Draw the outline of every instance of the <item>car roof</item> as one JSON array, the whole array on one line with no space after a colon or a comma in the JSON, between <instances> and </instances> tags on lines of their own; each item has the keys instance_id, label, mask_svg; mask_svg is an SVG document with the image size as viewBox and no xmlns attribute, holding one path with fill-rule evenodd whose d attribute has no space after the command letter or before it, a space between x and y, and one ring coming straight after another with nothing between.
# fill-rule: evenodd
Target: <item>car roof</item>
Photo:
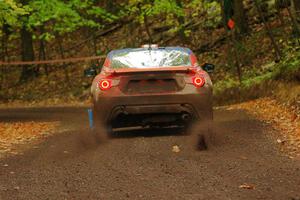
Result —
<instances>
[{"instance_id":1,"label":"car roof","mask_svg":"<svg viewBox=\"0 0 300 200\"><path fill-rule=\"evenodd\" d=\"M132 52L146 50L150 48L126 48L124 49L112 50L108 55L107 57L111 59L114 55L127 52ZM189 48L181 47L159 47L155 48L151 48L154 50L166 50L171 51L173 50L180 51L190 54L192 54L192 52Z\"/></svg>"}]
</instances>

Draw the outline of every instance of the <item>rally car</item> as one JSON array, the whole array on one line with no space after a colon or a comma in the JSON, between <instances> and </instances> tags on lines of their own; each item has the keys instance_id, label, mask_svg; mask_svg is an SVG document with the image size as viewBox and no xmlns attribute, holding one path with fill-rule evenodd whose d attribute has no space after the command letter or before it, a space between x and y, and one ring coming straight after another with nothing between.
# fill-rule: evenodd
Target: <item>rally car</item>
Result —
<instances>
[{"instance_id":1,"label":"rally car","mask_svg":"<svg viewBox=\"0 0 300 200\"><path fill-rule=\"evenodd\" d=\"M146 45L141 48L131 48L112 51L108 54L100 73L96 75L94 68L86 70L86 74L95 76L91 88L93 103L94 130L97 131L97 127L107 127L107 132L111 133L115 129L127 127L154 128L152 127L189 127L192 123L205 122L205 127L201 130L208 133L213 119L212 98L212 83L209 75L215 67L211 64L199 64L195 55L190 49L179 47L158 47L154 45Z\"/></svg>"}]
</instances>

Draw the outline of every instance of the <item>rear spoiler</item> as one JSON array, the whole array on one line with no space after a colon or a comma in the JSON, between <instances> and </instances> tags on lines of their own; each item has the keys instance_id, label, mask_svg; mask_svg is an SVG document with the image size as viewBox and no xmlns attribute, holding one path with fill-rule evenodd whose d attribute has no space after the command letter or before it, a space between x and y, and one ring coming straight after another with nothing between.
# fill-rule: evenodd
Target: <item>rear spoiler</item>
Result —
<instances>
[{"instance_id":1,"label":"rear spoiler","mask_svg":"<svg viewBox=\"0 0 300 200\"><path fill-rule=\"evenodd\" d=\"M164 67L162 68L152 68L140 69L130 68L126 69L110 70L106 72L113 74L112 75L130 74L140 74L149 72L156 73L166 72L181 73L195 73L197 69L193 67Z\"/></svg>"}]
</instances>

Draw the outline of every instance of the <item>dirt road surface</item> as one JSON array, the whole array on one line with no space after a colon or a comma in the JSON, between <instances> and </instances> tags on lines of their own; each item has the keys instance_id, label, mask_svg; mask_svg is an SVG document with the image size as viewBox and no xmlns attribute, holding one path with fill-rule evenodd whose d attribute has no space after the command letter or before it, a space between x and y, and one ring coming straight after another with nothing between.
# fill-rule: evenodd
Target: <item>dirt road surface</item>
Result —
<instances>
[{"instance_id":1,"label":"dirt road surface","mask_svg":"<svg viewBox=\"0 0 300 200\"><path fill-rule=\"evenodd\" d=\"M206 151L196 151L192 148L189 136L182 135L180 130L133 131L120 133L115 137L106 143L97 145L90 141L86 133L88 119L85 108L44 108L42 109L9 109L0 111L0 121L61 121L63 126L69 130L55 135L20 155L13 156L0 160L0 200L15 199L127 199L218 199L222 200L231 199L261 199L300 200L300 161L292 159L280 152L270 134L266 125L250 117L243 110L215 110L215 129L219 142L215 147ZM176 153L172 152L172 147L177 144L181 152Z\"/></svg>"}]
</instances>

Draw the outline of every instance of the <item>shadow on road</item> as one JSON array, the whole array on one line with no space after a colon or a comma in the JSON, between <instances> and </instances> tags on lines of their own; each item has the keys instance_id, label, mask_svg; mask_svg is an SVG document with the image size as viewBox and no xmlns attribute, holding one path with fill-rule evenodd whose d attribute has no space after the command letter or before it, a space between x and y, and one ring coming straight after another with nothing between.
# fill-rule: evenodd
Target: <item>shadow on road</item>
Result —
<instances>
[{"instance_id":1,"label":"shadow on road","mask_svg":"<svg viewBox=\"0 0 300 200\"><path fill-rule=\"evenodd\" d=\"M183 136L184 134L184 129L182 128L157 128L153 129L147 129L129 130L119 131L115 131L111 136L112 139L121 138L126 138L145 137L153 137L172 136Z\"/></svg>"}]
</instances>

